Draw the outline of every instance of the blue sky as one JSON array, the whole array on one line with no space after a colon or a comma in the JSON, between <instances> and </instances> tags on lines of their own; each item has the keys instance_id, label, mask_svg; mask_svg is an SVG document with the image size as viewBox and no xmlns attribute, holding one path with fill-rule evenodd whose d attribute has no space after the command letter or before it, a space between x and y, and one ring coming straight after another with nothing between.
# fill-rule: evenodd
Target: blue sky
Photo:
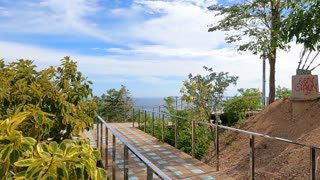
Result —
<instances>
[{"instance_id":1,"label":"blue sky","mask_svg":"<svg viewBox=\"0 0 320 180\"><path fill-rule=\"evenodd\" d=\"M5 58L6 61L13 61L21 58L32 59L40 69L52 65L59 65L59 60L65 56L69 56L78 62L78 69L94 83L93 88L95 95L100 95L110 88L119 88L123 84L129 89L134 97L160 97L180 95L179 90L182 86L182 81L186 79L189 73L204 73L202 66L212 67L217 72L226 71L233 75L239 76L238 85L228 88L227 95L234 95L238 88L261 88L261 61L258 56L254 56L249 53L238 54L233 45L229 45L224 42L224 32L207 32L207 25L217 22L218 18L214 17L212 13L205 8L218 2L214 0L72 0L0 0L0 58ZM299 47L293 46L289 53L279 52L277 67L277 85L291 87L291 75L294 74L298 59Z\"/></svg>"}]
</instances>

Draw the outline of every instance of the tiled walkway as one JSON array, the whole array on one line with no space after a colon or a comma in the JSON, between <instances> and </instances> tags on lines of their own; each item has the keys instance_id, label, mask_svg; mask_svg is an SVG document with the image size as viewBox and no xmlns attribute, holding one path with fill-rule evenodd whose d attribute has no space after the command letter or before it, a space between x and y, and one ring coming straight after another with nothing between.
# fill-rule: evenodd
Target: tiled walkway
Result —
<instances>
[{"instance_id":1,"label":"tiled walkway","mask_svg":"<svg viewBox=\"0 0 320 180\"><path fill-rule=\"evenodd\" d=\"M132 128L132 124L126 123L112 123L111 126L116 130L117 130L122 137L132 145L143 155L153 163L166 174L173 179L182 179L187 180L198 179L209 180L220 179L224 180L233 179L216 172L214 167L210 167L186 154L165 143L160 142L155 138L135 128ZM133 180L146 179L146 168L144 164L133 154L129 151L129 179ZM117 179L123 179L123 145L117 140L116 164L117 163ZM112 144L111 135L109 133L109 157L111 157ZM111 171L111 162L109 159L109 165L108 167ZM154 179L159 179L155 176L154 174Z\"/></svg>"}]
</instances>

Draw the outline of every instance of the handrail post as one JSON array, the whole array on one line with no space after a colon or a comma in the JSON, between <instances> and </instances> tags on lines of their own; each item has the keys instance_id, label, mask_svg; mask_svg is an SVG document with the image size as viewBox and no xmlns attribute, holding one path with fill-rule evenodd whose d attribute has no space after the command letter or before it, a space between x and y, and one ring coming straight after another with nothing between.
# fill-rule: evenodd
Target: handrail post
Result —
<instances>
[{"instance_id":1,"label":"handrail post","mask_svg":"<svg viewBox=\"0 0 320 180\"><path fill-rule=\"evenodd\" d=\"M132 114L132 125L134 129L135 126L135 109L133 107Z\"/></svg>"},{"instance_id":2,"label":"handrail post","mask_svg":"<svg viewBox=\"0 0 320 180\"><path fill-rule=\"evenodd\" d=\"M219 131L218 120L216 120L215 127L215 147L216 163L216 171L219 171Z\"/></svg>"},{"instance_id":3,"label":"handrail post","mask_svg":"<svg viewBox=\"0 0 320 180\"><path fill-rule=\"evenodd\" d=\"M153 172L151 168L147 165L147 180L152 180L153 178Z\"/></svg>"},{"instance_id":4,"label":"handrail post","mask_svg":"<svg viewBox=\"0 0 320 180\"><path fill-rule=\"evenodd\" d=\"M154 136L154 122L155 118L154 115L155 115L153 110L152 115L152 136Z\"/></svg>"},{"instance_id":5,"label":"handrail post","mask_svg":"<svg viewBox=\"0 0 320 180\"><path fill-rule=\"evenodd\" d=\"M100 135L100 140L99 144L100 146L99 151L102 152L103 146L103 126L102 122L98 123L100 124L100 133L99 131Z\"/></svg>"},{"instance_id":6,"label":"handrail post","mask_svg":"<svg viewBox=\"0 0 320 180\"><path fill-rule=\"evenodd\" d=\"M162 115L162 140L163 144L165 140L164 134L165 126L164 118L165 120L164 115L163 113Z\"/></svg>"},{"instance_id":7,"label":"handrail post","mask_svg":"<svg viewBox=\"0 0 320 180\"><path fill-rule=\"evenodd\" d=\"M250 137L250 177L251 175L250 179L253 180L254 180L255 170L255 166L254 151L254 135L251 134Z\"/></svg>"},{"instance_id":8,"label":"handrail post","mask_svg":"<svg viewBox=\"0 0 320 180\"><path fill-rule=\"evenodd\" d=\"M128 180L129 176L128 175L128 160L129 162L128 148L125 144L124 147L124 180Z\"/></svg>"},{"instance_id":9,"label":"handrail post","mask_svg":"<svg viewBox=\"0 0 320 180\"><path fill-rule=\"evenodd\" d=\"M138 127L140 130L140 126L141 116L141 112L139 108L138 113L139 113L138 120Z\"/></svg>"},{"instance_id":10,"label":"handrail post","mask_svg":"<svg viewBox=\"0 0 320 180\"><path fill-rule=\"evenodd\" d=\"M312 180L316 180L316 161L315 148L312 148L311 146L310 151L310 163L311 161L310 166L310 179Z\"/></svg>"},{"instance_id":11,"label":"handrail post","mask_svg":"<svg viewBox=\"0 0 320 180\"><path fill-rule=\"evenodd\" d=\"M195 155L195 120L192 120L192 156L194 159Z\"/></svg>"},{"instance_id":12,"label":"handrail post","mask_svg":"<svg viewBox=\"0 0 320 180\"><path fill-rule=\"evenodd\" d=\"M99 120L97 120L96 125L96 146L97 144L96 148L98 151L99 147Z\"/></svg>"},{"instance_id":13,"label":"handrail post","mask_svg":"<svg viewBox=\"0 0 320 180\"><path fill-rule=\"evenodd\" d=\"M176 116L175 121L175 148L178 148L178 119Z\"/></svg>"},{"instance_id":14,"label":"handrail post","mask_svg":"<svg viewBox=\"0 0 320 180\"><path fill-rule=\"evenodd\" d=\"M145 111L144 114L144 132L146 132L146 123L147 119L146 121L147 117L147 111Z\"/></svg>"},{"instance_id":15,"label":"handrail post","mask_svg":"<svg viewBox=\"0 0 320 180\"><path fill-rule=\"evenodd\" d=\"M109 128L105 127L105 134L106 138L105 145L106 143L105 156L105 169L108 169L108 148L109 150L108 145L108 129Z\"/></svg>"},{"instance_id":16,"label":"handrail post","mask_svg":"<svg viewBox=\"0 0 320 180\"><path fill-rule=\"evenodd\" d=\"M113 137L112 140L113 138L112 145L112 179L115 180L116 180L116 138L114 134L113 133Z\"/></svg>"}]
</instances>

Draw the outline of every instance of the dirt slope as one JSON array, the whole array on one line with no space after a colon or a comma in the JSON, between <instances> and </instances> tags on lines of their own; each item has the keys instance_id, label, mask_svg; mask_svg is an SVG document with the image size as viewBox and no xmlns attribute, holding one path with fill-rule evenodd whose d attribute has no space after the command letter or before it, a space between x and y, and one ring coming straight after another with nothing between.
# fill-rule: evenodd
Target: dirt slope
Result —
<instances>
[{"instance_id":1,"label":"dirt slope","mask_svg":"<svg viewBox=\"0 0 320 180\"><path fill-rule=\"evenodd\" d=\"M268 135L320 146L320 100L310 101L298 101L283 100L275 102L253 117L249 118L241 128L245 130L256 132ZM255 141L256 173L256 179L309 179L310 169L310 152L309 148L303 148L300 146L256 137ZM238 133L239 134L229 132L227 138L233 137L235 139L229 143L221 143L220 162L220 170L232 177L239 179L249 179L249 135ZM205 159L206 162L214 166L215 162L214 152L213 146L210 153ZM320 151L316 150L316 156L320 155ZM320 179L320 168L317 168L319 173L317 173ZM221 135L221 141L227 137Z\"/></svg>"}]
</instances>

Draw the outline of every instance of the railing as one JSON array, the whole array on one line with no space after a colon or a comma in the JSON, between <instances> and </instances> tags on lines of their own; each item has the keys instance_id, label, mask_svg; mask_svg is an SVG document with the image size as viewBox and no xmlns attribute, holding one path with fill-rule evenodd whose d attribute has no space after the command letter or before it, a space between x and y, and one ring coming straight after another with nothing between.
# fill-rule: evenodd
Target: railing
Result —
<instances>
[{"instance_id":1,"label":"railing","mask_svg":"<svg viewBox=\"0 0 320 180\"><path fill-rule=\"evenodd\" d=\"M169 180L172 179L165 174L151 162L138 151L130 144L125 140L107 123L99 116L97 116L96 133L97 149L100 150L101 154L106 156L102 158L105 160L105 167L108 171L108 137L109 131L112 135L112 179L115 180L117 179L116 174L117 169L116 164L116 138L122 142L124 146L124 179L127 180L129 177L128 173L129 169L128 165L129 157L129 150L146 165L147 169L146 179L148 180L152 180L153 178L153 174L155 174L160 178L165 180ZM105 153L101 153L103 152L103 128L105 128Z\"/></svg>"},{"instance_id":2,"label":"railing","mask_svg":"<svg viewBox=\"0 0 320 180\"><path fill-rule=\"evenodd\" d=\"M320 149L320 146L311 145L278 137L274 137L267 135L249 131L239 129L226 126L198 121L165 113L159 113L162 114L162 126L161 130L162 138L162 142L164 142L164 130L165 130L164 126L165 116L174 118L174 127L175 135L174 142L176 149L178 146L178 125L177 121L180 119L192 121L191 137L192 143L192 151L191 153L192 157L195 157L195 123L211 126L215 128L215 146L216 166L216 170L219 171L220 162L219 161L219 128L241 133L248 134L250 137L249 145L250 149L250 179L254 179L255 175L255 147L254 145L256 136L286 143L307 147L310 149L310 180L316 180L316 158L315 151ZM152 119L151 123L152 129L152 135L154 135L154 126L155 116L158 112L151 111L138 109L139 116L138 117L138 127L140 127L141 121L141 114L144 114L143 122L144 126L144 130L146 133L146 122L147 112L152 113ZM133 126L134 128L135 118L134 120L135 115L135 111L133 108L132 117Z\"/></svg>"}]
</instances>

